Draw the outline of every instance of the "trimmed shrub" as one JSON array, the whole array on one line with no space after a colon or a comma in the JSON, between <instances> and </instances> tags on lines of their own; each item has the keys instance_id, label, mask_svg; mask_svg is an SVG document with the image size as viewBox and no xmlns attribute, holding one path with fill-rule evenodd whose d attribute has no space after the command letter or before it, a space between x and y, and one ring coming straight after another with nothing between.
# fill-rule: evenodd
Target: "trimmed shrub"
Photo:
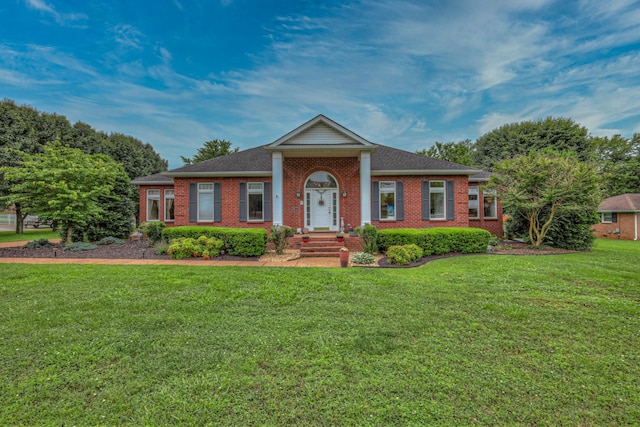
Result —
<instances>
[{"instance_id":1,"label":"trimmed shrub","mask_svg":"<svg viewBox=\"0 0 640 427\"><path fill-rule=\"evenodd\" d=\"M295 231L293 228L285 226L273 225L270 228L270 234L268 238L268 242L273 242L275 246L275 250L277 254L282 255L284 251L289 245L288 238L293 236Z\"/></svg>"},{"instance_id":2,"label":"trimmed shrub","mask_svg":"<svg viewBox=\"0 0 640 427\"><path fill-rule=\"evenodd\" d=\"M36 248L36 249L53 246L54 244L50 242L46 239L40 239L32 241L31 241L23 245L22 248Z\"/></svg>"},{"instance_id":3,"label":"trimmed shrub","mask_svg":"<svg viewBox=\"0 0 640 427\"><path fill-rule=\"evenodd\" d=\"M181 259L193 257L201 257L205 259L208 259L219 256L222 248L224 244L221 240L204 236L200 236L198 239L190 238L178 238L172 241L167 251L168 255L175 259Z\"/></svg>"},{"instance_id":4,"label":"trimmed shrub","mask_svg":"<svg viewBox=\"0 0 640 427\"><path fill-rule=\"evenodd\" d=\"M442 228L414 229L392 229L382 230L378 232L378 243L379 249L383 252L387 252L389 247L402 245L415 244L423 250L423 256L447 254L451 252L462 253L481 253L486 252L491 235L488 231L476 228L456 228L444 227Z\"/></svg>"},{"instance_id":5,"label":"trimmed shrub","mask_svg":"<svg viewBox=\"0 0 640 427\"><path fill-rule=\"evenodd\" d=\"M170 242L177 238L187 237L196 239L201 236L212 237L221 240L224 244L223 248L227 254L236 256L249 257L259 256L264 254L266 250L267 234L266 230L254 228L234 228L191 226L181 226L166 228L162 231L162 238Z\"/></svg>"},{"instance_id":6,"label":"trimmed shrub","mask_svg":"<svg viewBox=\"0 0 640 427\"><path fill-rule=\"evenodd\" d=\"M161 240L163 236L163 231L167 225L163 222L146 222L141 224L141 228L145 235L147 239L153 245Z\"/></svg>"},{"instance_id":7,"label":"trimmed shrub","mask_svg":"<svg viewBox=\"0 0 640 427\"><path fill-rule=\"evenodd\" d=\"M375 261L375 257L371 254L364 252L357 252L353 254L352 253L351 261L355 264L361 264L366 265L373 264Z\"/></svg>"},{"instance_id":8,"label":"trimmed shrub","mask_svg":"<svg viewBox=\"0 0 640 427\"><path fill-rule=\"evenodd\" d=\"M407 251L405 246L399 245L393 245L388 248L386 252L387 259L390 264L401 265L406 265L410 263L410 257Z\"/></svg>"},{"instance_id":9,"label":"trimmed shrub","mask_svg":"<svg viewBox=\"0 0 640 427\"><path fill-rule=\"evenodd\" d=\"M404 246L408 256L410 262L415 262L421 259L423 255L423 251L420 247L415 244L409 244Z\"/></svg>"},{"instance_id":10,"label":"trimmed shrub","mask_svg":"<svg viewBox=\"0 0 640 427\"><path fill-rule=\"evenodd\" d=\"M71 251L75 252L80 251L85 251L97 249L98 246L90 243L84 242L73 242L68 244L62 249L66 251Z\"/></svg>"},{"instance_id":11,"label":"trimmed shrub","mask_svg":"<svg viewBox=\"0 0 640 427\"><path fill-rule=\"evenodd\" d=\"M125 243L126 242L122 239L117 238L112 236L108 236L103 238L95 243L97 245L107 245L116 244L121 245Z\"/></svg>"}]
</instances>

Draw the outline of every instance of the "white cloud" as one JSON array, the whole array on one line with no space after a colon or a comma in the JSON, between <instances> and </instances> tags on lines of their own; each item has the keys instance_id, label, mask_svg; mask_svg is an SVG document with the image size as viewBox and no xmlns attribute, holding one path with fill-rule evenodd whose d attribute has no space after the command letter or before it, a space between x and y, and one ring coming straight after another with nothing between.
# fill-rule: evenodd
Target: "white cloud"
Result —
<instances>
[{"instance_id":1,"label":"white cloud","mask_svg":"<svg viewBox=\"0 0 640 427\"><path fill-rule=\"evenodd\" d=\"M142 50L142 41L144 37L142 33L134 27L130 25L126 24L118 24L110 30L113 35L114 41L123 47L127 48L131 48L139 50Z\"/></svg>"},{"instance_id":2,"label":"white cloud","mask_svg":"<svg viewBox=\"0 0 640 427\"><path fill-rule=\"evenodd\" d=\"M51 5L47 4L44 0L24 0L28 7L29 7L45 14L52 16L57 23L61 25L78 26L84 26L78 23L78 21L83 21L89 18L85 14L79 13L60 13L54 9Z\"/></svg>"}]
</instances>

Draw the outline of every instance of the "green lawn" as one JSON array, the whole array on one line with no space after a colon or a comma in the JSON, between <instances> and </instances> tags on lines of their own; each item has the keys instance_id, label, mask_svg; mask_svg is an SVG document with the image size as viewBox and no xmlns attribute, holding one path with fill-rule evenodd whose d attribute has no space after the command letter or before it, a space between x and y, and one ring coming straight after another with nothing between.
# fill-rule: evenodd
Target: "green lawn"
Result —
<instances>
[{"instance_id":1,"label":"green lawn","mask_svg":"<svg viewBox=\"0 0 640 427\"><path fill-rule=\"evenodd\" d=\"M418 269L193 268L178 266L85 266L0 264L0 424L89 425L425 425L633 425L640 419L640 242L598 241L594 252L559 256L470 256L440 260Z\"/></svg>"},{"instance_id":2,"label":"green lawn","mask_svg":"<svg viewBox=\"0 0 640 427\"><path fill-rule=\"evenodd\" d=\"M40 239L56 239L60 238L60 235L54 231L48 228L37 230L28 229L30 230L25 229L23 234L17 234L13 231L0 231L0 243L7 242L24 241L28 241Z\"/></svg>"}]
</instances>

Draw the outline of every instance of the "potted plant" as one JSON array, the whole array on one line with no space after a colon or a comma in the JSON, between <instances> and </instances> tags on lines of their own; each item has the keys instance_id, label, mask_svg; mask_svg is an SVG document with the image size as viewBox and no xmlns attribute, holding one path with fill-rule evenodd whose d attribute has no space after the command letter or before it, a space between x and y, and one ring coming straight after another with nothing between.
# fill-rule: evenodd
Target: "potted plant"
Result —
<instances>
[{"instance_id":1,"label":"potted plant","mask_svg":"<svg viewBox=\"0 0 640 427\"><path fill-rule=\"evenodd\" d=\"M338 242L343 242L344 237L343 233L338 233L336 236Z\"/></svg>"},{"instance_id":2,"label":"potted plant","mask_svg":"<svg viewBox=\"0 0 640 427\"><path fill-rule=\"evenodd\" d=\"M346 247L342 247L340 250L340 263L341 267L348 267L349 259L349 249Z\"/></svg>"},{"instance_id":3,"label":"potted plant","mask_svg":"<svg viewBox=\"0 0 640 427\"><path fill-rule=\"evenodd\" d=\"M309 241L309 235L302 235L302 239L303 243L308 243Z\"/></svg>"}]
</instances>

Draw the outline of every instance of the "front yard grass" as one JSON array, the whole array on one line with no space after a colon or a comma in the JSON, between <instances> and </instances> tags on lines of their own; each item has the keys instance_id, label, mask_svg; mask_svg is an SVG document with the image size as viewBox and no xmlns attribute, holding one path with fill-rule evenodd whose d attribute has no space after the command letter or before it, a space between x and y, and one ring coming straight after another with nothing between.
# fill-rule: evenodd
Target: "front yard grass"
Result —
<instances>
[{"instance_id":1,"label":"front yard grass","mask_svg":"<svg viewBox=\"0 0 640 427\"><path fill-rule=\"evenodd\" d=\"M593 252L558 256L473 256L445 259L414 269L196 268L170 266L0 265L0 424L91 425L163 425L172 424L275 425L632 425L640 420L640 243L599 240Z\"/></svg>"},{"instance_id":2,"label":"front yard grass","mask_svg":"<svg viewBox=\"0 0 640 427\"><path fill-rule=\"evenodd\" d=\"M13 231L0 231L0 243L9 242L24 241L28 241L42 239L57 239L61 236L56 232L50 229L38 230L25 229L23 234L18 234Z\"/></svg>"}]
</instances>

